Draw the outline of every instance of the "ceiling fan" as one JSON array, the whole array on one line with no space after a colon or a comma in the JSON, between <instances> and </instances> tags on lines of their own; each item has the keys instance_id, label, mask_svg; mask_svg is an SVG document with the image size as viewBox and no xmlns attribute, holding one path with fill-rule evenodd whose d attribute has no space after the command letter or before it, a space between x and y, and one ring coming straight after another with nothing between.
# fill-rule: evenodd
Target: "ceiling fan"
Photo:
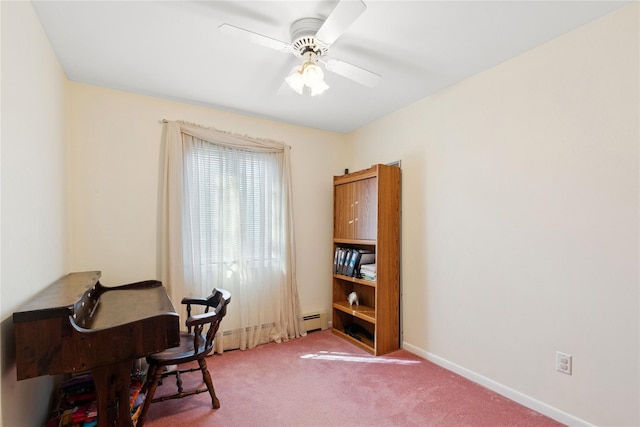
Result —
<instances>
[{"instance_id":1,"label":"ceiling fan","mask_svg":"<svg viewBox=\"0 0 640 427\"><path fill-rule=\"evenodd\" d=\"M324 81L324 74L318 63L324 65L325 69L368 87L375 87L382 77L377 74L341 60L327 57L330 47L365 10L366 6L362 0L341 0L325 20L314 18L303 18L296 21L290 27L291 42L287 43L226 23L220 25L219 29L225 32L245 39L251 42L285 53L291 53L298 57L304 59L302 65L296 66L285 80L283 87L289 87L301 95L306 89L312 96L320 94L330 87Z\"/></svg>"}]
</instances>

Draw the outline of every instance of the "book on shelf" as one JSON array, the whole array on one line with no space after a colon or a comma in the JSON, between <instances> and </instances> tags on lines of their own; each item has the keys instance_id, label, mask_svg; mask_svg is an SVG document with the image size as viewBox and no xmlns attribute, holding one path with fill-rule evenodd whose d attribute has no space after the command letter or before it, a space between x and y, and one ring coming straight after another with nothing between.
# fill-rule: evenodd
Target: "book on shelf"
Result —
<instances>
[{"instance_id":1,"label":"book on shelf","mask_svg":"<svg viewBox=\"0 0 640 427\"><path fill-rule=\"evenodd\" d=\"M344 250L346 251L346 253L345 260L341 270L340 274L347 275L350 262L353 255L353 250L349 248L348 248Z\"/></svg>"},{"instance_id":2,"label":"book on shelf","mask_svg":"<svg viewBox=\"0 0 640 427\"><path fill-rule=\"evenodd\" d=\"M363 249L351 248L336 247L334 255L334 265L333 270L334 274L338 274L353 277L361 277L360 269L361 265L375 264L375 253L372 251Z\"/></svg>"},{"instance_id":3,"label":"book on shelf","mask_svg":"<svg viewBox=\"0 0 640 427\"><path fill-rule=\"evenodd\" d=\"M352 250L351 251L351 258L350 256L348 267L347 267L345 275L350 276L354 276L355 274L353 273L357 272L356 267L359 263L361 258L361 254L360 251L354 249Z\"/></svg>"},{"instance_id":4,"label":"book on shelf","mask_svg":"<svg viewBox=\"0 0 640 427\"><path fill-rule=\"evenodd\" d=\"M346 251L342 248L338 248L339 252L338 265L337 263L336 273L340 275L344 264L346 253Z\"/></svg>"},{"instance_id":5,"label":"book on shelf","mask_svg":"<svg viewBox=\"0 0 640 427\"><path fill-rule=\"evenodd\" d=\"M377 255L374 252L366 250L360 250L361 254L361 259L359 264L358 267L360 267L360 265L369 264L375 264L376 260L375 256Z\"/></svg>"},{"instance_id":6,"label":"book on shelf","mask_svg":"<svg viewBox=\"0 0 640 427\"><path fill-rule=\"evenodd\" d=\"M360 274L363 279L368 280L375 281L376 279L376 264L372 263L373 264L361 264L360 269Z\"/></svg>"}]
</instances>

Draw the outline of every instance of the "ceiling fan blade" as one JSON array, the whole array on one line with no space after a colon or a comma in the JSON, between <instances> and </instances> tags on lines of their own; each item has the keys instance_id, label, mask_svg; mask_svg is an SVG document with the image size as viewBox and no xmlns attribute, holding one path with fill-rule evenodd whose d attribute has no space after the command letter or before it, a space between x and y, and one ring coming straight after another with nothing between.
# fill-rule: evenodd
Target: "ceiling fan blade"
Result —
<instances>
[{"instance_id":1,"label":"ceiling fan blade","mask_svg":"<svg viewBox=\"0 0 640 427\"><path fill-rule=\"evenodd\" d=\"M346 30L365 10L366 6L362 0L352 1L354 0L341 0L336 6L316 34L316 38L324 43L328 46L334 43Z\"/></svg>"},{"instance_id":2,"label":"ceiling fan blade","mask_svg":"<svg viewBox=\"0 0 640 427\"><path fill-rule=\"evenodd\" d=\"M326 69L332 72L352 80L365 86L372 88L376 86L381 79L381 76L372 72L348 63L337 59L330 59L326 61L319 61L325 65Z\"/></svg>"},{"instance_id":3,"label":"ceiling fan blade","mask_svg":"<svg viewBox=\"0 0 640 427\"><path fill-rule=\"evenodd\" d=\"M249 41L256 44L286 53L291 52L291 48L290 44L244 29L226 23L219 26L219 29L224 32Z\"/></svg>"}]
</instances>

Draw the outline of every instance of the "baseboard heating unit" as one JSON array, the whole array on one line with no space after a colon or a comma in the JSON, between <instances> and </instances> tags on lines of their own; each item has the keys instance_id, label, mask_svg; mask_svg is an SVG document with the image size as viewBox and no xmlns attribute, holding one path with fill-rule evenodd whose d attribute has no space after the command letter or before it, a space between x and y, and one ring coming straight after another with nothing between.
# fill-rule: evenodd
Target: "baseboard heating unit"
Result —
<instances>
[{"instance_id":1,"label":"baseboard heating unit","mask_svg":"<svg viewBox=\"0 0 640 427\"><path fill-rule=\"evenodd\" d=\"M303 315L304 324L307 332L320 329L321 330L326 330L328 327L327 314L325 310L321 311L310 313Z\"/></svg>"}]
</instances>

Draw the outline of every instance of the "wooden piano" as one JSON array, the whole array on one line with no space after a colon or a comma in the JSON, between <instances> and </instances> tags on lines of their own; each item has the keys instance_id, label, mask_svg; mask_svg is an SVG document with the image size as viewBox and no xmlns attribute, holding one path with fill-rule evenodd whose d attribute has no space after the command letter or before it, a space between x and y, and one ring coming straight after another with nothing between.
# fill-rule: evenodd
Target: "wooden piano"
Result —
<instances>
[{"instance_id":1,"label":"wooden piano","mask_svg":"<svg viewBox=\"0 0 640 427\"><path fill-rule=\"evenodd\" d=\"M13 314L16 344L17 379L21 380L45 375L91 371L96 389L99 426L132 426L129 405L130 376L134 360L180 344L179 318L161 282L152 280L108 288L99 283L101 272L81 272L69 274L46 288L35 298Z\"/></svg>"}]
</instances>

